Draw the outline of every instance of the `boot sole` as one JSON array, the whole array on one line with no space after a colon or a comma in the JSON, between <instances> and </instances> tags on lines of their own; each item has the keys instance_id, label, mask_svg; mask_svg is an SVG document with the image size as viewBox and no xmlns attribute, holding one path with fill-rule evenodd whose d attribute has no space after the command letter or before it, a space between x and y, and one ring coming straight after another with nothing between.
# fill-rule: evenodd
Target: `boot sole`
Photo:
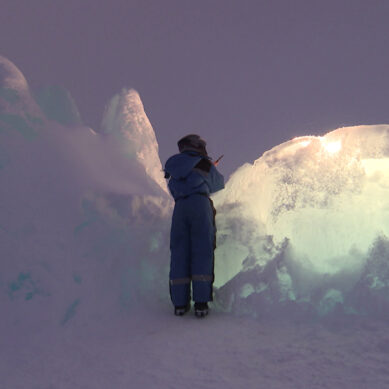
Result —
<instances>
[{"instance_id":1,"label":"boot sole","mask_svg":"<svg viewBox=\"0 0 389 389\"><path fill-rule=\"evenodd\" d=\"M208 310L202 310L200 311L195 311L195 316L199 318L203 318L208 315Z\"/></svg>"},{"instance_id":2,"label":"boot sole","mask_svg":"<svg viewBox=\"0 0 389 389\"><path fill-rule=\"evenodd\" d=\"M175 308L174 314L176 315L174 316L182 316L186 314L190 309L190 306L188 306L184 308L178 308L180 309Z\"/></svg>"}]
</instances>

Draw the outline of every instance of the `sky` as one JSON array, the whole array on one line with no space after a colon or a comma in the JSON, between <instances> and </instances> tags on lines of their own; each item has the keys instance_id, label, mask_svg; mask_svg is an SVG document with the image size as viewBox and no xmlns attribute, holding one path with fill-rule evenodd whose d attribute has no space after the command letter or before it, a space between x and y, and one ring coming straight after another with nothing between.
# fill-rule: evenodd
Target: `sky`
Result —
<instances>
[{"instance_id":1,"label":"sky","mask_svg":"<svg viewBox=\"0 0 389 389\"><path fill-rule=\"evenodd\" d=\"M389 67L389 2L385 0L328 0L324 1L306 0L280 1L237 0L0 0L0 53L16 64L34 89L51 84L61 85L68 89L76 101L85 125L99 129L105 106L111 97L125 87L132 87L139 92L159 143L162 163L176 151L176 140L189 133L198 133L207 140L210 154L216 158L221 154L225 155L219 169L227 176L245 162L252 162L272 147L297 136L310 135L323 135L331 129L351 125L389 123L389 78L387 74Z\"/></svg>"}]
</instances>

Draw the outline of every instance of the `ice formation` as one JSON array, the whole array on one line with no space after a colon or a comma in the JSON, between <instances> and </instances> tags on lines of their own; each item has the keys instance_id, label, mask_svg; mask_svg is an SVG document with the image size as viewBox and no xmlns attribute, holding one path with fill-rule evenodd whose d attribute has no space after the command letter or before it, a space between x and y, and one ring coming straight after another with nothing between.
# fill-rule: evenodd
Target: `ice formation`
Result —
<instances>
[{"instance_id":1,"label":"ice formation","mask_svg":"<svg viewBox=\"0 0 389 389\"><path fill-rule=\"evenodd\" d=\"M63 327L74 321L109 317L136 305L163 301L168 306L169 231L172 202L166 191L156 138L139 96L135 91L125 89L112 99L105 112L102 133L80 125L64 126L47 119L32 99L24 76L8 61L1 59L0 88L0 258L0 303L6 312L0 326L26 325L39 326L42 321ZM224 310L255 315L295 315L368 314L384 316L389 310L389 228L387 215L389 208L389 125L343 127L322 137L300 137L273 148L253 163L240 167L227 182L226 189L214 196L218 230L215 269L215 306Z\"/></svg>"},{"instance_id":2,"label":"ice formation","mask_svg":"<svg viewBox=\"0 0 389 389\"><path fill-rule=\"evenodd\" d=\"M20 70L10 61L7 58L0 56L0 84L2 88L7 88L12 89L21 93L27 93L28 89L28 85L26 80L24 76Z\"/></svg>"},{"instance_id":3,"label":"ice formation","mask_svg":"<svg viewBox=\"0 0 389 389\"><path fill-rule=\"evenodd\" d=\"M57 85L50 86L47 86L42 88L35 93L35 97L38 104L48 119L56 121L59 123L67 126L72 125L80 125L82 122L80 113L74 100L69 91L62 87Z\"/></svg>"},{"instance_id":4,"label":"ice formation","mask_svg":"<svg viewBox=\"0 0 389 389\"><path fill-rule=\"evenodd\" d=\"M146 172L151 179L158 184L163 191L167 192L167 187L162 172L162 167L158 153L158 145L154 131L148 118L144 111L143 105L139 95L135 90L124 88L121 92L113 97L110 102L105 111L102 123L103 132L107 134L112 134L120 140L123 149L130 160L134 158L143 165Z\"/></svg>"},{"instance_id":5,"label":"ice formation","mask_svg":"<svg viewBox=\"0 0 389 389\"><path fill-rule=\"evenodd\" d=\"M100 134L87 127L77 126L66 127L42 117L39 121L32 117L26 105L21 103L20 90L16 89L14 101L7 95L0 95L0 203L1 210L0 231L0 301L4 314L0 329L6 331L17 325L35 329L45 324L64 326L76 318L80 321L112 316L137 304L142 296L144 301L148 299L147 292L155 300L164 294L160 293L158 277L165 280L167 276L168 243L165 238L168 234L168 216L172 204L166 192L147 174L143 160L135 155L130 161L115 134ZM140 141L142 128L151 151L158 153L150 129L138 122L137 135ZM143 145L128 139L124 147L137 149ZM11 85L7 82L0 84L1 91ZM139 111L136 118L139 122L142 118ZM166 292L165 282L161 289Z\"/></svg>"},{"instance_id":6,"label":"ice formation","mask_svg":"<svg viewBox=\"0 0 389 389\"><path fill-rule=\"evenodd\" d=\"M297 138L273 148L252 164L246 164L236 171L226 185L226 189L215 196L215 203L218 210L218 246L216 258L216 281L218 286L229 290L229 299L245 300L250 296L265 296L270 287L278 289L276 301L313 302L320 313L329 311L328 303L348 305L345 296L372 269L366 268L375 246L379 244L384 247L389 231L389 193L389 125L383 125L340 128L322 137L309 136ZM386 293L387 283L377 274L378 279L372 282L372 287ZM388 258L387 253L376 258L385 268ZM277 262L270 276L264 269L272 262ZM346 308L351 311L358 311L354 301ZM252 311L259 311L253 302ZM255 280L250 272L255 272Z\"/></svg>"},{"instance_id":7,"label":"ice formation","mask_svg":"<svg viewBox=\"0 0 389 389\"><path fill-rule=\"evenodd\" d=\"M31 121L37 117L42 118L41 112L32 95L28 85L27 81L21 71L10 61L6 58L0 55L0 112L2 115L2 120L12 121L12 117L8 116L18 111L28 117L27 119Z\"/></svg>"}]
</instances>

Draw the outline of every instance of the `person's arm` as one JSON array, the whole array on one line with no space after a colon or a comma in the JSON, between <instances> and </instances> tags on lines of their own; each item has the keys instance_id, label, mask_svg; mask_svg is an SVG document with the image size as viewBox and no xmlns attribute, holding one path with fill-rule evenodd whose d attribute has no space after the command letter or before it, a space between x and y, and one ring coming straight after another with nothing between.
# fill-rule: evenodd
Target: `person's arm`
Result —
<instances>
[{"instance_id":1,"label":"person's arm","mask_svg":"<svg viewBox=\"0 0 389 389\"><path fill-rule=\"evenodd\" d=\"M212 165L207 178L206 179L210 189L210 193L213 193L218 191L224 189L224 176L218 171L214 165Z\"/></svg>"},{"instance_id":2,"label":"person's arm","mask_svg":"<svg viewBox=\"0 0 389 389\"><path fill-rule=\"evenodd\" d=\"M215 166L209 159L203 158L195 167L194 169L201 173L209 189L210 193L216 192L224 188L224 179L223 175L219 173Z\"/></svg>"}]
</instances>

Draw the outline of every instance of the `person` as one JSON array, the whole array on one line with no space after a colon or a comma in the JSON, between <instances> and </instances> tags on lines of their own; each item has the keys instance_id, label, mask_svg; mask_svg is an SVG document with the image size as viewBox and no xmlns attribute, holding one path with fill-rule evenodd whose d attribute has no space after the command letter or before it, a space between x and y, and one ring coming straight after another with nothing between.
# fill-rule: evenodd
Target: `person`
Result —
<instances>
[{"instance_id":1,"label":"person","mask_svg":"<svg viewBox=\"0 0 389 389\"><path fill-rule=\"evenodd\" d=\"M177 142L179 152L168 159L165 165L165 178L169 179L168 188L175 201L171 227L170 242L171 258L169 280L169 287L175 315L181 316L190 310L191 304L190 287L192 283L192 288L195 313L197 317L205 317L208 313L208 302L213 300L212 286L214 279L214 251L216 243L215 209L209 195L224 188L224 177L216 170L216 165L207 154L206 143L199 135L189 134Z\"/></svg>"}]
</instances>

